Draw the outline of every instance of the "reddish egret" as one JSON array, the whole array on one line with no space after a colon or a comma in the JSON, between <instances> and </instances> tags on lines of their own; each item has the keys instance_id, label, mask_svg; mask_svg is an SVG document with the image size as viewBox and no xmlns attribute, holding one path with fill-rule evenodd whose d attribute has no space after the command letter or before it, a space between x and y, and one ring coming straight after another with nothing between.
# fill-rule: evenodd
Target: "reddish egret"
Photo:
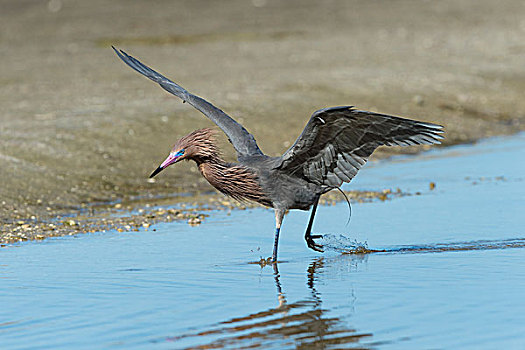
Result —
<instances>
[{"instance_id":1,"label":"reddish egret","mask_svg":"<svg viewBox=\"0 0 525 350\"><path fill-rule=\"evenodd\" d=\"M196 96L124 52L113 47L118 56L130 67L158 84L167 91L193 106L217 125L227 136L237 153L237 163L228 163L221 159L210 128L197 130L177 141L167 158L149 177L154 176L167 167L182 160L194 160L205 179L219 191L238 200L250 200L274 209L276 224L272 261L276 262L279 234L285 212L290 209L312 210L305 234L306 246L321 253L323 246L314 241L323 235L313 235L311 231L320 196L327 192L340 187L343 182L350 182L376 148L382 145L393 146L403 146L440 143L442 129L440 125L354 109L352 105L321 109L313 113L303 131L294 144L281 157L269 157L260 150L253 136L242 126L225 113L200 97Z\"/></svg>"}]
</instances>

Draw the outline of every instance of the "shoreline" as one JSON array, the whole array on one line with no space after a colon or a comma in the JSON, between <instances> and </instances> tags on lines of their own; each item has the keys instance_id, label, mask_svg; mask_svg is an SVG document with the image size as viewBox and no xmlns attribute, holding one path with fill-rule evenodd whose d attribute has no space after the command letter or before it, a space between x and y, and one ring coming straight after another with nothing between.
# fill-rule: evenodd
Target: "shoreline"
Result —
<instances>
[{"instance_id":1,"label":"shoreline","mask_svg":"<svg viewBox=\"0 0 525 350\"><path fill-rule=\"evenodd\" d=\"M267 208L255 203L242 203L218 193L206 193L201 195L177 197L175 202L173 197L157 198L150 203L146 200L94 206L82 213L76 213L72 212L65 215L58 215L51 219L34 219L18 220L10 223L4 224L0 233L0 246L3 247L17 243L34 240L43 240L47 238L90 233L112 231L123 232L156 230L154 224L176 221L185 221L191 226L197 226L209 216L209 212L220 210L244 210L252 208ZM375 191L344 191L345 195L352 201L358 202L383 201L410 195L420 195L421 193L412 194L403 192L398 188L394 190L386 189ZM322 196L320 205L334 205L338 202L344 200L336 190Z\"/></svg>"},{"instance_id":2,"label":"shoreline","mask_svg":"<svg viewBox=\"0 0 525 350\"><path fill-rule=\"evenodd\" d=\"M199 226L212 211L222 210L244 210L254 208L270 209L256 203L244 202L239 202L213 190L199 193L176 193L169 195L161 195L121 200L117 202L95 203L80 210L73 210L68 212L51 210L50 215L38 218L34 217L25 219L17 218L4 223L0 232L0 247L6 247L20 242L44 240L48 238L109 231L124 232L156 230L154 225L173 221L186 222L191 226ZM401 197L426 194L419 192L411 193L403 191L399 188L392 188L371 190L350 190L344 192L350 201L360 203L376 201L386 201ZM389 152L395 154L387 156L383 153L374 157L369 163L377 161L390 161L393 156L410 156L425 153L422 148L435 149L437 146L415 146L411 147L397 148L398 150L409 149L409 152ZM331 191L321 197L320 205L333 205L344 200L341 194L337 191ZM428 192L433 191L436 185L434 182L429 182ZM497 137L512 137L512 135L502 135ZM451 145L446 147L469 144L469 143ZM480 139L471 143L484 140Z\"/></svg>"}]
</instances>

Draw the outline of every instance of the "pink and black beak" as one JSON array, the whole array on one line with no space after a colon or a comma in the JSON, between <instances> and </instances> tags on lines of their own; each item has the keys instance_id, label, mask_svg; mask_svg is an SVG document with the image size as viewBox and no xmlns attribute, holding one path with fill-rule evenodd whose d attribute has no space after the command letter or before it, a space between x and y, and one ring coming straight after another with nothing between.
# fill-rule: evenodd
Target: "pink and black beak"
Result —
<instances>
[{"instance_id":1,"label":"pink and black beak","mask_svg":"<svg viewBox=\"0 0 525 350\"><path fill-rule=\"evenodd\" d=\"M170 153L169 155L159 167L153 171L149 178L153 178L155 176L160 172L172 164L173 164L179 161L183 155L184 154L184 150L183 150L176 153L174 152Z\"/></svg>"}]
</instances>

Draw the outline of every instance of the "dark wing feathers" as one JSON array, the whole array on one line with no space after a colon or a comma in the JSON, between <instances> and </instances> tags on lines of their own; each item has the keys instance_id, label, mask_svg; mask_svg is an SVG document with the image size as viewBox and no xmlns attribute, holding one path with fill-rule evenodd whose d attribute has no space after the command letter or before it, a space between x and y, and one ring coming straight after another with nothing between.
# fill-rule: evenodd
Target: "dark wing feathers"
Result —
<instances>
[{"instance_id":1,"label":"dark wing feathers","mask_svg":"<svg viewBox=\"0 0 525 350\"><path fill-rule=\"evenodd\" d=\"M426 144L438 144L442 138L442 126L434 124L369 112L356 110L351 106L325 108L313 114L302 133L294 144L283 155L275 168L288 173L305 178L312 182L329 187L338 187L344 182L349 182L366 162L368 158L376 148L382 145L395 146L404 146Z\"/></svg>"},{"instance_id":2,"label":"dark wing feathers","mask_svg":"<svg viewBox=\"0 0 525 350\"><path fill-rule=\"evenodd\" d=\"M253 155L261 155L263 154L258 147L254 138L245 128L234 120L221 110L217 108L205 100L197 96L192 94L180 86L121 50L117 50L112 46L117 55L130 67L153 81L158 83L163 89L187 102L206 116L222 129L229 139L238 154L238 158Z\"/></svg>"}]
</instances>

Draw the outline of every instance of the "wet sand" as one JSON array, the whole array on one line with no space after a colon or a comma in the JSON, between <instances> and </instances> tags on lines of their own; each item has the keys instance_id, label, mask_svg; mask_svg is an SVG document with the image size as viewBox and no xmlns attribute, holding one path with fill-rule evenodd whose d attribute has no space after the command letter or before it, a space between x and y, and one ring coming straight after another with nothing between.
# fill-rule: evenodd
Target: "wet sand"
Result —
<instances>
[{"instance_id":1,"label":"wet sand","mask_svg":"<svg viewBox=\"0 0 525 350\"><path fill-rule=\"evenodd\" d=\"M162 161L177 138L197 128L211 126L211 122L189 106L183 104L125 66L110 49L111 43L131 53L193 92L204 97L244 124L256 137L262 150L271 155L281 154L297 138L313 110L329 106L345 105L444 124L447 130L445 146L523 130L525 115L525 84L524 63L525 8L521 1L395 1L333 1L329 2L301 1L158 2L136 1L90 2L53 0L39 3L28 1L3 1L0 13L0 49L3 59L0 77L0 193L1 241L37 238L90 230L86 222L101 222L110 207L134 212L142 226L145 216L136 211L150 205L192 201L186 196L212 191L193 164L184 163L159 175L155 183L146 182L149 174ZM377 153L376 157L386 157L394 152L422 150L397 148ZM226 158L233 159L232 149L222 137L222 143ZM188 212L184 221L196 215Z\"/></svg>"}]
</instances>

